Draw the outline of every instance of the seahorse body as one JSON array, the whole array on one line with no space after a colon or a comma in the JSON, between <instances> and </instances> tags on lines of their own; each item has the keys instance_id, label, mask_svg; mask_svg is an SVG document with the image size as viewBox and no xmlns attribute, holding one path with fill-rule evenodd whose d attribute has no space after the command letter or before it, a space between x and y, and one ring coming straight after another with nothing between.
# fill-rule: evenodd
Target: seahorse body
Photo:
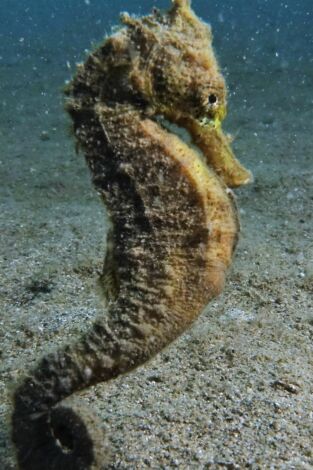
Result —
<instances>
[{"instance_id":1,"label":"seahorse body","mask_svg":"<svg viewBox=\"0 0 313 470\"><path fill-rule=\"evenodd\" d=\"M152 15L141 18L123 17L124 28L106 40L79 67L67 91L67 109L73 120L74 131L80 148L84 151L97 190L106 204L112 223L101 283L108 302L107 311L80 340L44 357L20 384L14 393L13 436L20 468L25 470L48 469L82 470L103 467L106 461L101 452L101 437L91 418L84 413L60 402L77 391L102 381L107 381L142 364L171 342L190 325L209 301L221 291L236 243L238 230L237 214L227 186L236 186L249 181L250 175L234 157L220 126L226 110L225 85L213 53L210 29L195 16L187 1L175 0L171 10L164 14L154 11ZM166 129L165 119L187 128L202 154Z\"/></svg>"}]
</instances>

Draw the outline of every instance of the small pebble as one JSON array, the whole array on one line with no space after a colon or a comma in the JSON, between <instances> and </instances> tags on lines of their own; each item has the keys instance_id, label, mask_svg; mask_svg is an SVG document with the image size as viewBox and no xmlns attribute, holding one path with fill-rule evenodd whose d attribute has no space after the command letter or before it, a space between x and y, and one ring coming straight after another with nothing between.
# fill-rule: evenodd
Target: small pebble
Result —
<instances>
[{"instance_id":1,"label":"small pebble","mask_svg":"<svg viewBox=\"0 0 313 470\"><path fill-rule=\"evenodd\" d=\"M42 131L40 135L40 139L43 141L47 141L50 140L50 137L48 132L46 131Z\"/></svg>"}]
</instances>

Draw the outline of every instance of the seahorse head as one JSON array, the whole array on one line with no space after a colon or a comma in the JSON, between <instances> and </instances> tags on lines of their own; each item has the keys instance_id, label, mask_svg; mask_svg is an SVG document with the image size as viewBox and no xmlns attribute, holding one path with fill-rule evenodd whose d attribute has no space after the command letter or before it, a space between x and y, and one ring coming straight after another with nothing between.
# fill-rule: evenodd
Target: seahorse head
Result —
<instances>
[{"instance_id":1,"label":"seahorse head","mask_svg":"<svg viewBox=\"0 0 313 470\"><path fill-rule=\"evenodd\" d=\"M212 35L210 26L198 18L191 9L189 0L174 0L172 8L162 15L157 9L150 15L139 19L126 14L122 14L122 21L127 27L127 34L132 57L132 68L129 76L134 89L138 91L152 108L154 113L162 114L172 121L176 121L187 116L191 116L203 122L207 120L222 120L226 113L226 87L212 48Z\"/></svg>"},{"instance_id":2,"label":"seahorse head","mask_svg":"<svg viewBox=\"0 0 313 470\"><path fill-rule=\"evenodd\" d=\"M75 131L79 124L87 116L85 111L100 103L113 109L121 104L124 111L136 109L140 114L150 118L157 116L186 129L189 133L193 142L203 154L207 163L218 175L228 187L237 187L252 180L252 174L243 167L232 152L229 137L223 133L221 122L226 114L226 85L215 56L212 44L212 34L210 26L197 17L193 11L189 0L173 0L171 10L163 12L154 9L151 15L141 17L131 16L126 13L122 14L121 19L123 26L119 31L107 38L98 49L92 52L84 65L79 65L75 79L69 85L66 92L69 97L67 109L73 119Z\"/></svg>"}]
</instances>

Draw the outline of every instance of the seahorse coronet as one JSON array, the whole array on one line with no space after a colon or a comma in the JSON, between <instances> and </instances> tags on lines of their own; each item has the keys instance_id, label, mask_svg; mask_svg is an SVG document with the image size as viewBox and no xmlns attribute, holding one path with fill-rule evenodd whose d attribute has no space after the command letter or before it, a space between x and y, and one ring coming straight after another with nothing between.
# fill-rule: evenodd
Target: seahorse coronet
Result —
<instances>
[{"instance_id":1,"label":"seahorse coronet","mask_svg":"<svg viewBox=\"0 0 313 470\"><path fill-rule=\"evenodd\" d=\"M126 15L122 17L123 27L109 37L78 66L76 73L66 90L66 108L73 121L73 131L78 147L84 151L96 190L105 203L111 221L102 275L99 280L100 289L107 302L105 312L80 339L44 357L16 388L13 399L12 436L16 449L19 468L23 470L51 469L82 470L104 468L109 448L104 446L100 426L70 397L76 392L98 383L108 381L141 365L169 344L188 328L211 299L221 292L237 241L239 228L237 212L231 188L247 183L252 176L236 159L230 147L229 137L224 135L221 123L226 114L226 87L213 51L211 29L194 14L188 0L173 0L171 9L164 13L154 10L152 14L141 18ZM197 150L185 142L162 123L162 118L187 130Z\"/></svg>"}]
</instances>

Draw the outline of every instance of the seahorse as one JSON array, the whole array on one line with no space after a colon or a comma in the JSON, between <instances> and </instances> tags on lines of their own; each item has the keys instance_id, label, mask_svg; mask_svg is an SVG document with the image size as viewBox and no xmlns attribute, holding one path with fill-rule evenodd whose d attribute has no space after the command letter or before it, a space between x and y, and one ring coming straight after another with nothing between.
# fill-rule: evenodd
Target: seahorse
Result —
<instances>
[{"instance_id":1,"label":"seahorse","mask_svg":"<svg viewBox=\"0 0 313 470\"><path fill-rule=\"evenodd\" d=\"M77 406L62 401L76 392L101 382L109 381L143 364L168 345L188 328L212 298L221 292L237 241L239 228L237 212L230 188L244 184L251 180L251 174L235 158L228 138L222 131L221 123L226 114L226 86L213 50L211 28L195 15L188 0L173 0L171 8L163 13L155 9L150 15L139 18L124 13L121 18L123 26L90 53L84 64L80 64L66 91L66 108L73 121L73 130L78 146L85 154L95 187L106 206L111 222L108 238L108 248L100 281L102 292L106 299L105 312L79 340L43 357L37 366L24 377L16 388L13 399L12 432L19 468L24 470L51 469L81 470L105 468L106 462L101 435L89 416ZM189 131L191 140L188 144L181 137L179 127Z\"/></svg>"}]
</instances>

